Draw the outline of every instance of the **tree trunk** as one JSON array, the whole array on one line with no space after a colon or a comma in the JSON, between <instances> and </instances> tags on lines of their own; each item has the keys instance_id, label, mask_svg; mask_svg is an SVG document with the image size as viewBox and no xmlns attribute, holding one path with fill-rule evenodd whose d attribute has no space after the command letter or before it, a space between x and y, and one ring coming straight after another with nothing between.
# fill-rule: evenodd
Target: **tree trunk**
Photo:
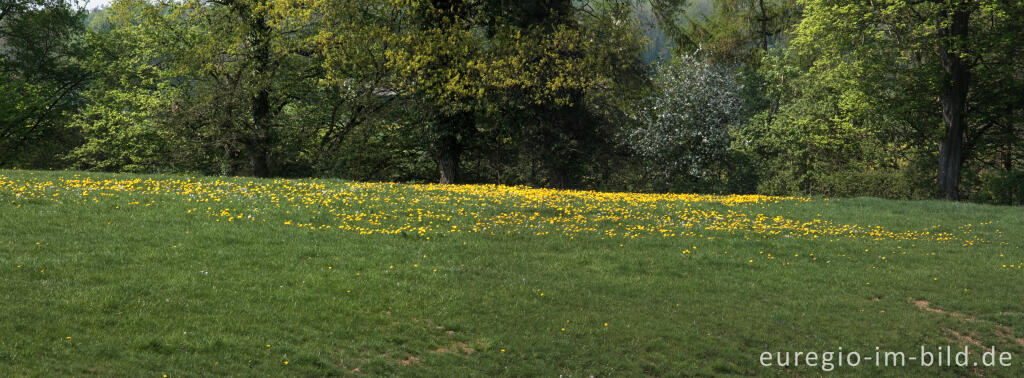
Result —
<instances>
[{"instance_id":1,"label":"tree trunk","mask_svg":"<svg viewBox=\"0 0 1024 378\"><path fill-rule=\"evenodd\" d=\"M442 150L438 160L438 164L440 176L439 183L442 184L453 184L458 183L458 169L460 161L460 155L457 150L449 147Z\"/></svg>"},{"instance_id":2,"label":"tree trunk","mask_svg":"<svg viewBox=\"0 0 1024 378\"><path fill-rule=\"evenodd\" d=\"M259 142L245 144L250 160L250 165L253 176L261 178L269 177L268 158L268 154L264 143Z\"/></svg>"},{"instance_id":3,"label":"tree trunk","mask_svg":"<svg viewBox=\"0 0 1024 378\"><path fill-rule=\"evenodd\" d=\"M769 19L765 5L763 0L759 0L759 5L761 13L758 21L760 22L761 30L762 48L764 53L767 53L769 48L768 43L769 34L768 33L768 27L767 23Z\"/></svg>"},{"instance_id":4,"label":"tree trunk","mask_svg":"<svg viewBox=\"0 0 1024 378\"><path fill-rule=\"evenodd\" d=\"M254 63L254 83L256 90L251 102L252 116L252 129L246 145L250 159L250 164L253 177L268 177L270 174L268 166L268 151L270 134L275 114L271 107L271 91L270 86L271 76L270 29L262 16L255 18L250 36L253 46L252 52Z\"/></svg>"},{"instance_id":5,"label":"tree trunk","mask_svg":"<svg viewBox=\"0 0 1024 378\"><path fill-rule=\"evenodd\" d=\"M947 23L939 25L943 43L939 58L946 73L946 78L941 96L943 118L946 128L945 136L940 145L937 184L944 198L948 200L956 201L960 200L959 193L960 171L963 161L963 147L966 124L965 116L970 76L969 68L962 55L963 45L968 37L970 14L970 10L955 7L963 4L957 4L945 12Z\"/></svg>"},{"instance_id":6,"label":"tree trunk","mask_svg":"<svg viewBox=\"0 0 1024 378\"><path fill-rule=\"evenodd\" d=\"M271 126L273 115L270 108L269 90L260 90L256 95L252 102L253 124L252 132L245 144L250 160L250 165L253 177L268 177L270 173L268 166L268 154L267 150L269 143L268 136Z\"/></svg>"},{"instance_id":7,"label":"tree trunk","mask_svg":"<svg viewBox=\"0 0 1024 378\"><path fill-rule=\"evenodd\" d=\"M604 145L597 133L597 128L588 127L590 119L582 105L568 106L557 106L535 106L534 111L541 115L539 128L534 149L539 152L538 158L547 172L547 186L559 189L575 189L581 186L583 170L586 161L591 161L594 156L594 147ZM584 100L581 92L577 91L571 95L574 104L582 104Z\"/></svg>"},{"instance_id":8,"label":"tree trunk","mask_svg":"<svg viewBox=\"0 0 1024 378\"><path fill-rule=\"evenodd\" d=\"M461 161L462 145L459 140L459 135L467 130L466 128L472 126L473 121L470 115L464 113L461 113L450 116L440 116L435 125L438 129L439 139L436 147L436 151L440 176L439 184L454 184L460 182L459 171L459 166Z\"/></svg>"}]
</instances>

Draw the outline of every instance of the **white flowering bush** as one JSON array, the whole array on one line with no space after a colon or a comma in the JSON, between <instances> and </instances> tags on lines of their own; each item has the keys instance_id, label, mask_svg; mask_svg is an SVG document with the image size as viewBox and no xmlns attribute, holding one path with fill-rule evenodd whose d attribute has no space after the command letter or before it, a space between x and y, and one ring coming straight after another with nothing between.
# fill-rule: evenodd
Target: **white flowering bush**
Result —
<instances>
[{"instance_id":1,"label":"white flowering bush","mask_svg":"<svg viewBox=\"0 0 1024 378\"><path fill-rule=\"evenodd\" d=\"M625 140L629 147L645 161L649 177L656 181L654 186L677 186L681 182L690 182L689 188L701 187L698 183L713 180L717 176L715 167L720 166L729 151L730 137L729 128L744 119L743 101L740 96L742 85L732 71L705 61L692 55L683 55L659 67L655 79L655 90L643 103L636 115L638 126L628 131Z\"/></svg>"}]
</instances>

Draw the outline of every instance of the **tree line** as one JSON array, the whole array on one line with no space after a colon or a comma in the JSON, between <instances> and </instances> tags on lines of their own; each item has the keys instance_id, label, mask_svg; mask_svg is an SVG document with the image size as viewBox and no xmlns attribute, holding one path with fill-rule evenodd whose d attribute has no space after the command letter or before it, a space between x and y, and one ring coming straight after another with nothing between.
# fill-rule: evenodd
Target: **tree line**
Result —
<instances>
[{"instance_id":1,"label":"tree line","mask_svg":"<svg viewBox=\"0 0 1024 378\"><path fill-rule=\"evenodd\" d=\"M1024 196L1024 4L1017 0L283 0L116 0L108 7L88 11L70 0L0 0L0 167L57 168L137 172L177 172L265 177L337 177L359 180L519 184L558 188L672 192L862 195L896 198L937 198L1020 205Z\"/></svg>"}]
</instances>

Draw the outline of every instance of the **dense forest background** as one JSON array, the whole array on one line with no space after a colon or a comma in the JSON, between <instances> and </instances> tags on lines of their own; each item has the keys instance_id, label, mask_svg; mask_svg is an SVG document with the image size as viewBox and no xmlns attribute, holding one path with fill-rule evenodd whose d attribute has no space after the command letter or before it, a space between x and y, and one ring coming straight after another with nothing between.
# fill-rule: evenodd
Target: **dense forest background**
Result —
<instances>
[{"instance_id":1,"label":"dense forest background","mask_svg":"<svg viewBox=\"0 0 1024 378\"><path fill-rule=\"evenodd\" d=\"M115 0L108 8L89 10L67 0L0 0L0 167L296 177L315 176L377 181L523 184L541 187L637 191L789 194L945 199L1021 205L1024 193L1024 0L196 0L174 1Z\"/></svg>"}]
</instances>

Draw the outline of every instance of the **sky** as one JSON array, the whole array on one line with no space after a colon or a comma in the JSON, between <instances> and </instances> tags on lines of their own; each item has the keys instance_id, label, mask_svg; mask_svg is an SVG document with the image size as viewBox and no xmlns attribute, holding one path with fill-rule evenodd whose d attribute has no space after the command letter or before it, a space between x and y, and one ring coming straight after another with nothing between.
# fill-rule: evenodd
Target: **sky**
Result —
<instances>
[{"instance_id":1,"label":"sky","mask_svg":"<svg viewBox=\"0 0 1024 378\"><path fill-rule=\"evenodd\" d=\"M110 1L112 0L88 0L86 7L86 9L91 9L109 5Z\"/></svg>"}]
</instances>

